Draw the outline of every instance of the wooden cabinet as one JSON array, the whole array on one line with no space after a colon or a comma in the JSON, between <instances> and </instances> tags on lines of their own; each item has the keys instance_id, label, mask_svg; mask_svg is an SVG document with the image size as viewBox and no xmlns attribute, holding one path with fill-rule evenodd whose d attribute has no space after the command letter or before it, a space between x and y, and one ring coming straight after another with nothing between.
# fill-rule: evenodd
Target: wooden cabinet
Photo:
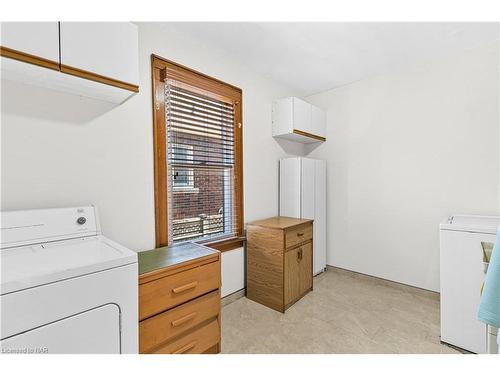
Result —
<instances>
[{"instance_id":1,"label":"wooden cabinet","mask_svg":"<svg viewBox=\"0 0 500 375\"><path fill-rule=\"evenodd\" d=\"M285 306L292 304L298 300L310 290L312 286L312 243L308 242L302 246L297 247L285 252L285 265L284 269L285 291Z\"/></svg>"},{"instance_id":2,"label":"wooden cabinet","mask_svg":"<svg viewBox=\"0 0 500 375\"><path fill-rule=\"evenodd\" d=\"M60 22L61 68L63 72L67 69L74 68L133 85L139 85L138 68L138 34L136 25L126 22Z\"/></svg>"},{"instance_id":3,"label":"wooden cabinet","mask_svg":"<svg viewBox=\"0 0 500 375\"><path fill-rule=\"evenodd\" d=\"M290 306L310 291L313 287L312 261L313 257L313 224L312 220L283 217L275 217L268 219L252 222L247 225L247 298L253 300L278 311L284 312Z\"/></svg>"},{"instance_id":4,"label":"wooden cabinet","mask_svg":"<svg viewBox=\"0 0 500 375\"><path fill-rule=\"evenodd\" d=\"M105 22L99 23L77 22L1 22L2 36L0 49L2 78L105 101L117 104L121 103L139 90L138 49L138 30L135 24L124 22Z\"/></svg>"},{"instance_id":5,"label":"wooden cabinet","mask_svg":"<svg viewBox=\"0 0 500 375\"><path fill-rule=\"evenodd\" d=\"M188 354L216 353L220 352L220 252L195 244L184 244L176 246L152 250L138 254L139 264L139 349L140 353Z\"/></svg>"},{"instance_id":6,"label":"wooden cabinet","mask_svg":"<svg viewBox=\"0 0 500 375\"><path fill-rule=\"evenodd\" d=\"M273 136L303 143L310 143L326 141L326 115L323 110L305 101L295 97L289 97L274 101L273 106Z\"/></svg>"}]
</instances>

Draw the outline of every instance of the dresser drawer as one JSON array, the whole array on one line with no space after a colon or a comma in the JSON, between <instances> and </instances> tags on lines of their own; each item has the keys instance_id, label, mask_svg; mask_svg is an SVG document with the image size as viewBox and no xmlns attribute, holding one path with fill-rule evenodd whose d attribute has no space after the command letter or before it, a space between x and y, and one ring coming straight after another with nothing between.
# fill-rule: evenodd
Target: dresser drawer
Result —
<instances>
[{"instance_id":1,"label":"dresser drawer","mask_svg":"<svg viewBox=\"0 0 500 375\"><path fill-rule=\"evenodd\" d=\"M214 262L201 266L197 267L139 285L139 321L147 318L214 290L218 289L220 285L220 262Z\"/></svg>"},{"instance_id":2,"label":"dresser drawer","mask_svg":"<svg viewBox=\"0 0 500 375\"><path fill-rule=\"evenodd\" d=\"M162 343L167 341L201 323L217 316L220 310L220 296L217 290L187 303L142 321L139 325L139 349L141 353L148 351Z\"/></svg>"},{"instance_id":3,"label":"dresser drawer","mask_svg":"<svg viewBox=\"0 0 500 375\"><path fill-rule=\"evenodd\" d=\"M218 320L216 319L188 334L153 351L153 353L160 354L201 354L220 342L220 329Z\"/></svg>"},{"instance_id":4,"label":"dresser drawer","mask_svg":"<svg viewBox=\"0 0 500 375\"><path fill-rule=\"evenodd\" d=\"M313 228L311 224L303 225L289 229L285 233L285 247L287 248L295 246L305 242L311 240L313 235Z\"/></svg>"}]
</instances>

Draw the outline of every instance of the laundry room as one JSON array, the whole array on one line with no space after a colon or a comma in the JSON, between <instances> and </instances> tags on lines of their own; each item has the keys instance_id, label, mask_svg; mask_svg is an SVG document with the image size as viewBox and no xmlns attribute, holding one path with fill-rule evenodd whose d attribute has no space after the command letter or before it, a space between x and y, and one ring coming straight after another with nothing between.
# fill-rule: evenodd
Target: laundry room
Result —
<instances>
[{"instance_id":1,"label":"laundry room","mask_svg":"<svg viewBox=\"0 0 500 375\"><path fill-rule=\"evenodd\" d=\"M1 126L1 350L5 357L19 353L84 354L158 354L190 354L203 361L201 354L235 355L282 354L292 359L301 354L328 354L334 360L337 354L440 354L439 358L476 357L499 358L500 292L500 24L497 20L419 19L370 22L296 18L250 19L188 18L174 22L130 15L121 19L24 20L18 16L0 22Z\"/></svg>"}]
</instances>

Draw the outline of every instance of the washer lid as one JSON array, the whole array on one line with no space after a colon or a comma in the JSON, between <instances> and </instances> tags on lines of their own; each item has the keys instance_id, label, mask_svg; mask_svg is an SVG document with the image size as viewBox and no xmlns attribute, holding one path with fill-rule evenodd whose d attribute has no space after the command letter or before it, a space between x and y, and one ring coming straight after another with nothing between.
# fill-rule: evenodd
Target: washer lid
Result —
<instances>
[{"instance_id":1,"label":"washer lid","mask_svg":"<svg viewBox=\"0 0 500 375\"><path fill-rule=\"evenodd\" d=\"M440 224L440 230L446 230L468 232L472 232L492 234L496 234L500 224L500 217L492 216L461 215L452 215L447 219Z\"/></svg>"},{"instance_id":2,"label":"washer lid","mask_svg":"<svg viewBox=\"0 0 500 375\"><path fill-rule=\"evenodd\" d=\"M70 278L84 275L128 264L137 262L137 254L130 250L102 236L94 236L81 238L0 250L1 254L1 285L0 294L5 294Z\"/></svg>"}]
</instances>

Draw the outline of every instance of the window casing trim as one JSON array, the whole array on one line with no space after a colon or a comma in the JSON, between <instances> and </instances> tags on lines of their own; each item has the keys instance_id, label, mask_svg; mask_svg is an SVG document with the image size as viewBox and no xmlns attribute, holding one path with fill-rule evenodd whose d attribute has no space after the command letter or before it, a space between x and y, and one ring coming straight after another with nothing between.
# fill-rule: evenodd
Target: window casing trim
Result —
<instances>
[{"instance_id":1,"label":"window casing trim","mask_svg":"<svg viewBox=\"0 0 500 375\"><path fill-rule=\"evenodd\" d=\"M242 93L241 89L158 56L151 54L152 72L152 96L153 118L155 197L155 229L156 247L168 246L168 224L167 167L166 163L167 153L166 136L164 84L167 73L175 79L185 83L189 88L197 87L205 93L209 91L216 98L231 99L235 108L235 151L236 158L234 170L235 176L234 201L237 212L236 217L236 224L237 232L233 237L217 239L203 244L215 248L220 247L222 252L243 246L244 242L243 213L243 166Z\"/></svg>"}]
</instances>

